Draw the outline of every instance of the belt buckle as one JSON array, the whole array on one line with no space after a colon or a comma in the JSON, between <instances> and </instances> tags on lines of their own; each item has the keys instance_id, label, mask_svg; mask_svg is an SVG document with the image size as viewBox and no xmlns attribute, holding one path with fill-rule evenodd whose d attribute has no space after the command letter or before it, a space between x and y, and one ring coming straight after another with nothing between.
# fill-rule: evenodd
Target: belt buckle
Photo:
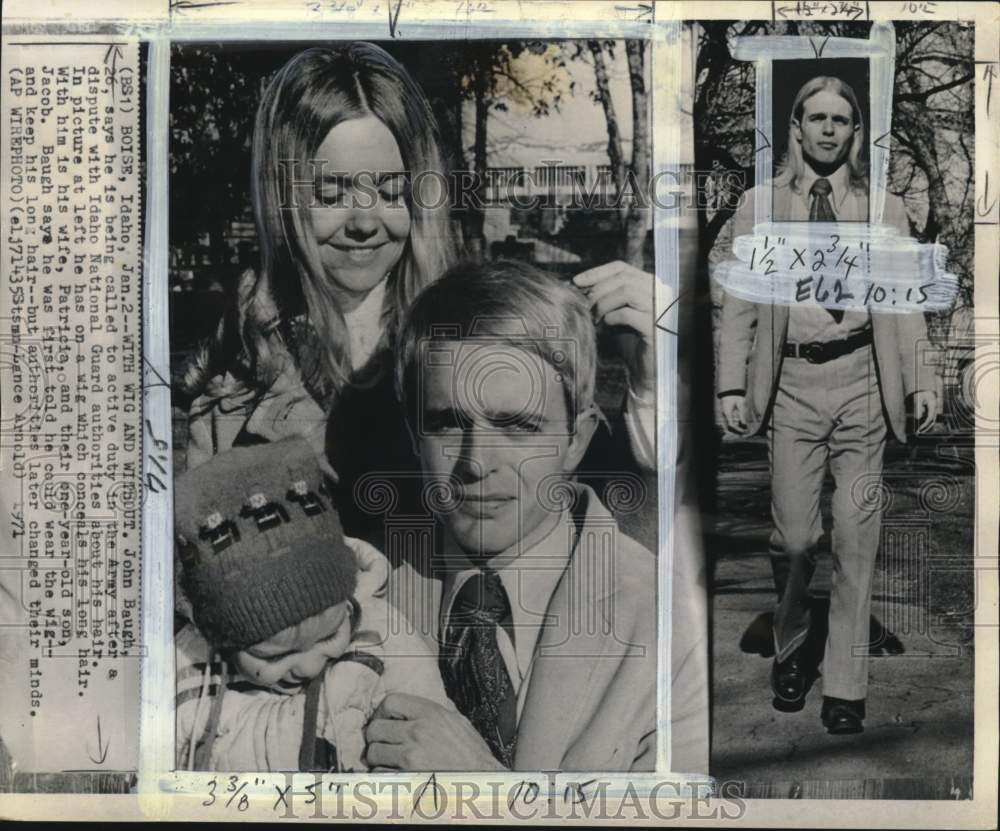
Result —
<instances>
[{"instance_id":1,"label":"belt buckle","mask_svg":"<svg viewBox=\"0 0 1000 831\"><path fill-rule=\"evenodd\" d=\"M803 357L809 362L815 364L823 363L828 360L826 348L826 344L818 342L813 342L805 344L801 344L799 348L800 354Z\"/></svg>"}]
</instances>

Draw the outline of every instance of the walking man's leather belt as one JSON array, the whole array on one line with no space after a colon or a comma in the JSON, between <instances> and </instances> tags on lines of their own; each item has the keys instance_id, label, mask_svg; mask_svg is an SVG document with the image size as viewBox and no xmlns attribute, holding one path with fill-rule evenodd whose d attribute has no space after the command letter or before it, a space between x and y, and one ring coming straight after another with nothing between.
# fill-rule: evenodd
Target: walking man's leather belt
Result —
<instances>
[{"instance_id":1,"label":"walking man's leather belt","mask_svg":"<svg viewBox=\"0 0 1000 831\"><path fill-rule=\"evenodd\" d=\"M816 364L823 363L851 353L860 348L872 343L872 330L869 328L843 339L823 342L797 343L785 342L783 353L784 357L801 358Z\"/></svg>"}]
</instances>

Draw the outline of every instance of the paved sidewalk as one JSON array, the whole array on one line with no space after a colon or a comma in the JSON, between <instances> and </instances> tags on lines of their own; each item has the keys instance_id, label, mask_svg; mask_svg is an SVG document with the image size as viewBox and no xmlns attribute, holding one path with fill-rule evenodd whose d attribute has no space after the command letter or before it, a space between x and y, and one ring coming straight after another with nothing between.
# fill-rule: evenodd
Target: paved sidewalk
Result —
<instances>
[{"instance_id":1,"label":"paved sidewalk","mask_svg":"<svg viewBox=\"0 0 1000 831\"><path fill-rule=\"evenodd\" d=\"M932 458L927 465L902 458L887 461L887 481L893 482L893 504L884 524L910 530L907 539L919 541L916 549L902 557L881 552L876 573L872 614L877 626L888 630L872 659L865 733L852 736L829 736L819 721L823 679L817 680L801 713L780 713L771 706L769 618L774 596L767 542L770 531L766 461L752 452L719 475L719 516L708 553L715 563L712 631L713 691L712 773L720 781L740 781L747 796L867 796L890 795L936 798L968 798L971 785L973 658L968 625L972 604L932 596L942 562L960 564L971 560L972 478L940 471ZM822 604L830 586L830 556L821 553L812 588L821 608L813 621L822 625ZM933 504L919 491L933 474L949 485L952 502ZM967 541L955 537L964 512L968 512ZM937 507L948 510L948 520L936 516Z\"/></svg>"}]
</instances>

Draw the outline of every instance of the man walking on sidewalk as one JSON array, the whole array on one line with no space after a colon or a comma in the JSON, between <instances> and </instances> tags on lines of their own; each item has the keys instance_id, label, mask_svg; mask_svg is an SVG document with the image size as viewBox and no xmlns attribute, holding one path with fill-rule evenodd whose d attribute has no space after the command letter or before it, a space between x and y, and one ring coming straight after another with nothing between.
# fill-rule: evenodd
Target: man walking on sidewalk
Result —
<instances>
[{"instance_id":1,"label":"man walking on sidewalk","mask_svg":"<svg viewBox=\"0 0 1000 831\"><path fill-rule=\"evenodd\" d=\"M832 547L833 567L828 638L824 654L822 722L832 734L862 732L867 688L871 588L881 520L878 496L887 431L905 442L905 397L912 396L918 433L930 428L937 416L935 385L916 352L928 333L922 313L870 313L867 308L829 309L812 300L791 305L752 302L725 294L719 352L719 395L727 429L737 435L768 434L774 529L769 542L778 601L774 616L775 660L770 678L777 710L800 711L816 668L806 663L801 650L809 630L809 585L815 566L815 549L823 530L819 499L827 469L834 478ZM773 221L867 222L869 199L862 116L854 91L838 77L818 76L799 89L792 108L787 155L773 186ZM734 218L733 237L753 232L754 198L770 198L768 187L753 189ZM902 200L887 193L884 222L909 236Z\"/></svg>"}]
</instances>

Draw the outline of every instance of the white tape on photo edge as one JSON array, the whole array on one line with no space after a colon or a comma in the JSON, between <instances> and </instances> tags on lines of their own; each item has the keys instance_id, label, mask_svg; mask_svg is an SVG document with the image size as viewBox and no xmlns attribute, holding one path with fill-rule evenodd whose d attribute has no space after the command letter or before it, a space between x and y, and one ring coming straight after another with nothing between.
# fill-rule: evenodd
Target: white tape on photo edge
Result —
<instances>
[{"instance_id":1,"label":"white tape on photo edge","mask_svg":"<svg viewBox=\"0 0 1000 831\"><path fill-rule=\"evenodd\" d=\"M877 225L883 221L889 170L890 152L888 143L891 130L892 106L895 60L895 31L891 22L880 22L873 25L869 39L879 47L870 60L870 84L872 104L869 108L869 156L871 168L871 182L869 190L869 221Z\"/></svg>"},{"instance_id":2,"label":"white tape on photo edge","mask_svg":"<svg viewBox=\"0 0 1000 831\"><path fill-rule=\"evenodd\" d=\"M164 818L170 815L169 801L162 798L160 777L174 768L174 745L173 555L172 466L170 457L171 429L168 317L169 117L170 41L161 39L150 42L147 69L147 124L146 149L147 169L146 256L144 272L144 395L143 428L144 448L143 471L146 493L143 516L143 566L144 639L150 648L142 672L138 784L140 807L147 816ZM167 475L161 477L153 461L165 448Z\"/></svg>"},{"instance_id":3,"label":"white tape on photo edge","mask_svg":"<svg viewBox=\"0 0 1000 831\"><path fill-rule=\"evenodd\" d=\"M895 31L891 22L876 22L867 39L825 38L818 47L814 37L761 35L736 38L731 50L736 60L756 60L756 119L758 139L767 143L757 149L755 161L755 189L744 193L764 194L774 187L772 103L774 95L774 64L775 60L868 57L870 116L868 143L871 168L867 223L832 223L772 222L774 198L756 198L754 206L754 237L742 236L732 242L736 259L717 268L716 279L732 294L748 301L786 305L808 302L835 309L853 308L898 313L947 310L953 303L958 287L958 277L947 270L947 248L939 244L923 244L882 223L885 214L889 167L891 119L895 65ZM847 273L829 273L825 262L814 263L811 271L824 270L815 282L804 265L805 277L773 259L774 247L791 249L795 264L800 264L807 247L786 246L788 239L812 242L818 235L829 235L835 249L844 238L857 245L850 258L845 255L849 246L840 246L836 268L848 262ZM854 264L861 266L849 283ZM761 262L768 264L761 274Z\"/></svg>"},{"instance_id":4,"label":"white tape on photo edge","mask_svg":"<svg viewBox=\"0 0 1000 831\"><path fill-rule=\"evenodd\" d=\"M677 505L678 477L686 474L678 468L682 438L678 433L688 418L679 412L678 341L682 318L682 230L693 234L693 214L688 203L690 182L664 201L654 200L655 299L657 366L657 462L659 505L658 606L660 611L659 648L660 685L658 691L659 733L659 771L680 771L679 781L697 782L708 788L708 727L707 601L699 575L704 569L702 546L690 506ZM653 41L653 77L658 79L653 96L653 175L659 181L665 177L677 184L684 181L685 142L691 153L691 124L683 114L693 81L691 27L678 20L658 20ZM684 701L674 698L674 691L686 691L700 687L696 702L684 692Z\"/></svg>"},{"instance_id":5,"label":"white tape on photo edge","mask_svg":"<svg viewBox=\"0 0 1000 831\"><path fill-rule=\"evenodd\" d=\"M677 421L667 415L676 412L676 337L657 329L657 403L658 533L659 549L657 561L659 626L659 677L669 681L672 655L672 624L673 523L674 483L677 454ZM679 125L676 118L659 118L661 112L674 113L680 101L681 77L681 21L657 21L655 38L651 48L652 77L662 79L654 88L652 106L652 132L655 173L679 169ZM661 221L662 209L654 206L654 251L656 276L654 313L659 316L662 298L677 298L679 283L677 221ZM670 724L671 702L670 684L661 682L658 688L658 737L657 770L671 771Z\"/></svg>"}]
</instances>

